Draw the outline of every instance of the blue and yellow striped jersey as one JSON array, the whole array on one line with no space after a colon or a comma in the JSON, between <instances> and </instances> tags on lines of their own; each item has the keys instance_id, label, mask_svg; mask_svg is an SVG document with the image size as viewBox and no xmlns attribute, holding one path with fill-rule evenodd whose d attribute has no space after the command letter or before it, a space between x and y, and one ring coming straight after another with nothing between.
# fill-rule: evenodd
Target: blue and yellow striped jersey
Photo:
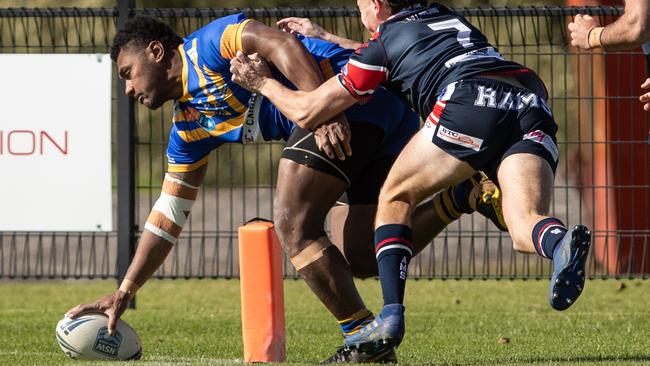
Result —
<instances>
[{"instance_id":1,"label":"blue and yellow striped jersey","mask_svg":"<svg viewBox=\"0 0 650 366\"><path fill-rule=\"evenodd\" d=\"M254 115L255 131L261 140L287 140L295 125L285 117L265 98L252 98L251 93L231 80L230 61L242 47L242 35L244 27L250 20L243 14L236 14L217 19L187 36L179 47L183 65L182 75L183 96L174 102L173 121L167 152L169 172L187 172L206 164L211 151L225 143L241 143L254 140L251 134L251 115ZM354 106L345 112L349 120L373 123L382 126L389 137L405 119L408 125L401 133L405 135L412 134L418 123L416 116L408 113L406 106L388 92L375 93L375 100L363 106ZM353 51L322 40L307 38L300 39L318 63L326 79L336 75L347 62ZM286 85L293 88L290 82L281 75L275 75Z\"/></svg>"},{"instance_id":2,"label":"blue and yellow striped jersey","mask_svg":"<svg viewBox=\"0 0 650 366\"><path fill-rule=\"evenodd\" d=\"M210 152L225 142L241 142L243 119L251 93L240 86L232 82L229 70L229 60L235 56L237 50L241 50L241 36L244 26L249 21L242 13L217 19L186 37L179 48L183 64L182 76L183 88L183 96L174 103L173 125L170 135L168 150L169 171L176 172L191 171L206 163Z\"/></svg>"}]
</instances>

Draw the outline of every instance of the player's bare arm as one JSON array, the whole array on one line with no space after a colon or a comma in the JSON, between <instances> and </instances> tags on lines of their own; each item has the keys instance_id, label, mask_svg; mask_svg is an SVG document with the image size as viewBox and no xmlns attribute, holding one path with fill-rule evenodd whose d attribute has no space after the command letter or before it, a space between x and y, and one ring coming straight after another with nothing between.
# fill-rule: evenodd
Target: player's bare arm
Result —
<instances>
[{"instance_id":1,"label":"player's bare arm","mask_svg":"<svg viewBox=\"0 0 650 366\"><path fill-rule=\"evenodd\" d=\"M646 0L626 0L624 14L614 22L604 27L600 25L597 19L587 15L579 14L575 16L574 21L568 24L568 28L571 33L572 45L582 49L589 49L601 47L605 47L610 50L635 48L650 40L650 33L649 29L650 25L650 6Z\"/></svg>"},{"instance_id":2,"label":"player's bare arm","mask_svg":"<svg viewBox=\"0 0 650 366\"><path fill-rule=\"evenodd\" d=\"M252 20L244 28L242 35L242 48L246 54L257 54L272 64L300 90L309 91L316 89L323 81L322 73L313 58L299 40L291 35ZM312 130L316 129L320 124L327 123L318 133L326 136L326 139L319 139L319 147L331 158L337 157L343 161L346 155L351 155L349 127L343 114L339 113L317 124L303 124L299 121L294 120L300 127Z\"/></svg>"},{"instance_id":3,"label":"player's bare arm","mask_svg":"<svg viewBox=\"0 0 650 366\"><path fill-rule=\"evenodd\" d=\"M100 298L93 302L79 305L69 310L67 315L71 318L75 318L86 313L97 312L104 312L108 317L108 329L110 334L114 330L118 320L126 309L130 301L136 293L162 264L173 247L184 224L183 216L187 218L191 204L198 188L203 182L207 168L207 164L195 170L184 173L167 173L163 185L163 189L147 220L134 257L128 269L120 288L113 293Z\"/></svg>"},{"instance_id":4,"label":"player's bare arm","mask_svg":"<svg viewBox=\"0 0 650 366\"><path fill-rule=\"evenodd\" d=\"M299 40L288 34L255 21L250 21L245 25L242 35L242 48L245 54L251 54L256 53L273 65L298 88L302 90L310 91L315 89L324 81L320 69L313 58Z\"/></svg>"},{"instance_id":5,"label":"player's bare arm","mask_svg":"<svg viewBox=\"0 0 650 366\"><path fill-rule=\"evenodd\" d=\"M292 34L299 33L307 37L318 38L327 41L339 44L342 47L352 49L356 49L361 47L362 43L338 36L327 31L319 25L315 23L308 18L292 17L280 19L277 23L278 27L284 31Z\"/></svg>"},{"instance_id":6,"label":"player's bare arm","mask_svg":"<svg viewBox=\"0 0 650 366\"><path fill-rule=\"evenodd\" d=\"M246 88L260 93L269 99L287 117L300 125L317 125L334 117L357 102L356 99L342 87L336 77L331 78L316 89L310 92L296 91L289 89L271 77L270 70L264 60L255 55L250 57L244 54L238 54L236 58L231 60L231 66L232 80Z\"/></svg>"}]
</instances>

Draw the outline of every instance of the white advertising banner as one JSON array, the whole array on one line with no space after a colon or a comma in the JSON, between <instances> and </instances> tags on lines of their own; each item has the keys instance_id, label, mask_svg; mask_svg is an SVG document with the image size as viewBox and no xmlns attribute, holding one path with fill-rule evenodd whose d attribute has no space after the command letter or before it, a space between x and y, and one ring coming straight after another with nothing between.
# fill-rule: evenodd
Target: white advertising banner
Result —
<instances>
[{"instance_id":1,"label":"white advertising banner","mask_svg":"<svg viewBox=\"0 0 650 366\"><path fill-rule=\"evenodd\" d=\"M111 158L111 61L108 55L100 54L0 54L0 164L0 231L112 231Z\"/></svg>"}]
</instances>

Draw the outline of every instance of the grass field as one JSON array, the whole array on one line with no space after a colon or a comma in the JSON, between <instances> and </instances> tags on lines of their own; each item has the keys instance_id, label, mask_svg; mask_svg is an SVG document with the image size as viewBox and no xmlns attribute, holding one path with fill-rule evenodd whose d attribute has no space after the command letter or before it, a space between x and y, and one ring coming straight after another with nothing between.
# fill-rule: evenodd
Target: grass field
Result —
<instances>
[{"instance_id":1,"label":"grass field","mask_svg":"<svg viewBox=\"0 0 650 366\"><path fill-rule=\"evenodd\" d=\"M546 299L547 281L409 281L407 289L407 335L398 352L400 363L420 365L531 365L650 364L650 282L636 281L619 282L595 280L588 283L582 298L568 311L561 313L551 310ZM139 293L136 311L128 311L124 317L140 334L143 344L143 359L137 363L152 365L214 365L242 363L242 354L239 297L239 282L235 280L150 281ZM115 285L114 281L2 281L0 285L0 365L107 365L107 362L83 362L70 360L60 351L54 337L54 326L67 309L79 302L91 300L111 291ZM302 281L285 281L285 295L288 363L313 364L330 355L341 341L336 325ZM376 310L381 302L378 281L359 281L359 287L371 309ZM510 342L498 341L506 337Z\"/></svg>"}]
</instances>

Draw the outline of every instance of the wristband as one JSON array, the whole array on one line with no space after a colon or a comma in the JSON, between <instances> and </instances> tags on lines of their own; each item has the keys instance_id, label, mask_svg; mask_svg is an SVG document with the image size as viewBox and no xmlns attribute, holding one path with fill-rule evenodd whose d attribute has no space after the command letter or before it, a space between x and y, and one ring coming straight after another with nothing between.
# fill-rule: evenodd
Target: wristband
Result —
<instances>
[{"instance_id":1,"label":"wristband","mask_svg":"<svg viewBox=\"0 0 650 366\"><path fill-rule=\"evenodd\" d=\"M119 288L119 291L125 292L130 298L134 297L136 292L140 287L138 284L133 281L129 279L125 278L122 282Z\"/></svg>"},{"instance_id":2,"label":"wristband","mask_svg":"<svg viewBox=\"0 0 650 366\"><path fill-rule=\"evenodd\" d=\"M596 26L590 29L588 33L588 44L590 48L594 48L603 47L603 45L601 41L601 36L604 29L604 27L600 27Z\"/></svg>"}]
</instances>

